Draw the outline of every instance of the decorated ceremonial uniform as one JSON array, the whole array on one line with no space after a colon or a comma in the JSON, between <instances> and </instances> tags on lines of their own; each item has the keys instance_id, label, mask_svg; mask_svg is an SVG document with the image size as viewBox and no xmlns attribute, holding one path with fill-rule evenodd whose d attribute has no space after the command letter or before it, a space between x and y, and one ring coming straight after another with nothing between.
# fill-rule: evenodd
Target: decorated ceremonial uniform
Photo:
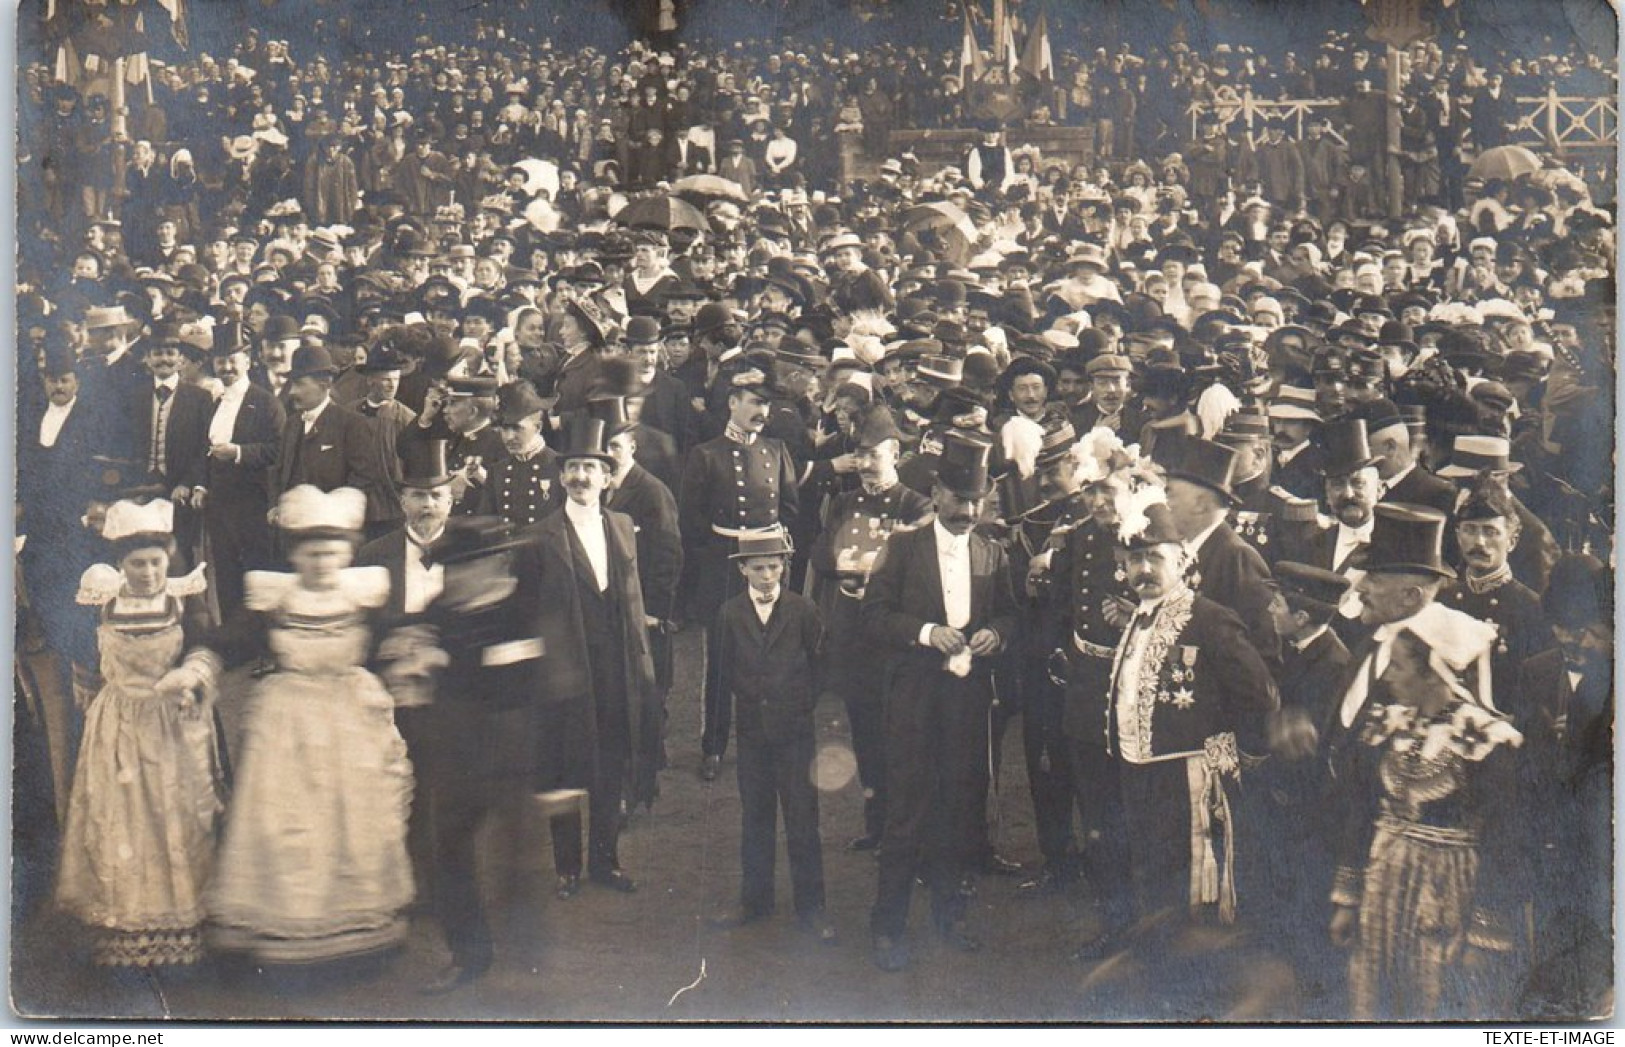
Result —
<instances>
[{"instance_id":1,"label":"decorated ceremonial uniform","mask_svg":"<svg viewBox=\"0 0 1625 1047\"><path fill-rule=\"evenodd\" d=\"M1236 910L1235 861L1268 861L1265 855L1236 856L1233 795L1241 775L1241 752L1261 752L1264 717L1278 708L1278 695L1266 667L1247 639L1246 630L1235 613L1183 587L1140 612L1125 633L1114 660L1106 719L1109 744L1119 763L1136 902L1142 916L1173 908L1195 912L1217 903L1220 920L1232 920Z\"/></svg>"},{"instance_id":2,"label":"decorated ceremonial uniform","mask_svg":"<svg viewBox=\"0 0 1625 1047\"><path fill-rule=\"evenodd\" d=\"M510 456L491 468L480 493L479 514L499 516L517 526L531 525L562 504L565 496L561 478L561 465L557 452L545 446L529 457Z\"/></svg>"}]
</instances>

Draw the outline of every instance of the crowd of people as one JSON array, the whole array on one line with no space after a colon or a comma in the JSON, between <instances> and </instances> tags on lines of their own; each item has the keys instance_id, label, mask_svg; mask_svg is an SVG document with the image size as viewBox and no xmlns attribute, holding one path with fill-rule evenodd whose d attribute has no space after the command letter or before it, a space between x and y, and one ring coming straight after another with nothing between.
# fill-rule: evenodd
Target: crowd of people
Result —
<instances>
[{"instance_id":1,"label":"crowd of people","mask_svg":"<svg viewBox=\"0 0 1625 1047\"><path fill-rule=\"evenodd\" d=\"M494 933L478 887L476 830L540 797L550 812L558 895L639 889L616 849L625 811L657 802L663 773L716 778L731 746L742 801L742 897L715 922L737 927L772 915L777 817L785 823L796 917L817 942L839 937L824 897L823 838L877 856L871 959L885 972L911 966L910 895L923 884L936 932L957 949L981 949L968 904L979 875L1017 872L1031 891L1088 889L1101 916L1079 964L1132 952L1195 987L1215 984L1183 936L1195 926L1245 936L1290 961L1304 1015L1413 1018L1597 1014L1611 956L1613 307L1612 188L1560 170L1475 181L1465 159L1507 139L1504 99L1532 75L1612 81L1595 61L1492 62L1424 45L1405 93L1403 216L1388 215L1368 53L1334 46L1309 61L1214 49L1065 51L1060 86L1027 97L1032 122L1095 122L1098 162L1066 168L990 129L959 163L935 170L889 148L890 129L960 121L955 60L927 50L563 49L511 32L384 55L290 46L250 31L222 62L203 55L162 67L125 112L31 67L22 100L19 335L19 601L46 764L28 788L60 823L54 903L86 925L96 963L150 972L234 952L272 963L337 959L399 945L414 897L429 901L452 957L430 990L466 985L495 962ZM1240 81L1347 99L1293 143L1279 126L1248 142L1215 118L1191 129L1188 101L1222 102ZM1042 864L1022 871L993 848L983 804L1009 727L1018 726ZM829 695L844 709L865 802L862 826L821 824L812 764L815 706ZM704 630L702 750L670 752L663 736L677 633ZM222 681L251 684L242 738L228 752L214 708ZM846 178L843 138L880 161L874 178Z\"/></svg>"}]
</instances>

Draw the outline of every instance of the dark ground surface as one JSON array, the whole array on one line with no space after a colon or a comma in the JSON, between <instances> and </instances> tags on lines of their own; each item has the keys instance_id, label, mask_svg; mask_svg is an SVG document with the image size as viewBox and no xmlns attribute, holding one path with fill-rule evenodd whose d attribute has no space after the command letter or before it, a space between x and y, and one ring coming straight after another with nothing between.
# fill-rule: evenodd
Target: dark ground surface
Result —
<instances>
[{"instance_id":1,"label":"dark ground surface","mask_svg":"<svg viewBox=\"0 0 1625 1047\"><path fill-rule=\"evenodd\" d=\"M1147 1018L1166 1013L1156 1000L1124 998L1109 986L1115 971L1080 967L1067 958L1096 920L1086 887L1067 894L1017 891L1018 878L984 876L971 907L971 925L986 947L975 955L950 950L929 930L928 901L917 891L911 928L916 964L903 974L880 973L871 962L867 918L876 885L873 856L845 851L845 842L861 831L861 795L855 779L823 794L821 818L829 910L842 937L835 945L820 945L796 928L782 842L778 860L779 916L732 932L713 929L707 920L737 898L739 805L731 753L714 783L699 780L698 632L691 630L678 637L678 678L671 697L668 747L672 766L660 776L661 796L650 814L639 810L621 839L622 864L642 889L625 896L588 884L570 901L554 898L551 850L539 816L521 832L494 836L484 853L519 852L515 874L493 884L497 963L483 979L447 995L426 997L418 990L447 959L437 925L427 913L416 914L406 948L382 959L341 967L236 969L212 962L155 986L142 979L116 980L86 964L74 927L36 903L15 928L11 992L14 1010L29 1016L230 1019L378 1019L680 1022L1009 1021L1036 1022ZM1038 862L1017 722L1007 734L997 832L1001 852L1036 869ZM819 735L836 777L851 757L844 711L827 695L819 710ZM240 680L221 700L228 739L240 728Z\"/></svg>"}]
</instances>

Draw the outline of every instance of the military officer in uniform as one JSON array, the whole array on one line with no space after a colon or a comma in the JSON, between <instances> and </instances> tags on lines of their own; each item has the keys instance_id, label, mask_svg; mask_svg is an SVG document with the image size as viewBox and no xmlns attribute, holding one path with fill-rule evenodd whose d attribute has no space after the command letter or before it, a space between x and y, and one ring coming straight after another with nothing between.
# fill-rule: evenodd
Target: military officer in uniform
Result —
<instances>
[{"instance_id":1,"label":"military officer in uniform","mask_svg":"<svg viewBox=\"0 0 1625 1047\"><path fill-rule=\"evenodd\" d=\"M878 846L885 821L886 800L884 730L882 696L872 679L873 667L881 656L861 626L860 611L864 586L878 553L893 532L925 524L932 511L930 499L898 482L897 465L901 436L889 408L877 402L866 409L853 429L853 454L861 486L838 494L826 506L823 523L809 560L819 579L818 593L820 610L826 626L829 669L826 682L845 704L864 798L864 833L848 843L849 850L868 851Z\"/></svg>"},{"instance_id":2,"label":"military officer in uniform","mask_svg":"<svg viewBox=\"0 0 1625 1047\"><path fill-rule=\"evenodd\" d=\"M406 427L397 438L397 452L406 467L434 439L444 439L447 445L447 463L456 477L453 515L476 515L479 511L490 470L507 456L501 437L491 423L491 415L497 401L496 379L488 376L450 377L443 386L431 387L417 422Z\"/></svg>"},{"instance_id":3,"label":"military officer in uniform","mask_svg":"<svg viewBox=\"0 0 1625 1047\"><path fill-rule=\"evenodd\" d=\"M518 527L536 523L543 515L561 506L564 497L559 456L544 441L542 434L546 406L529 382L521 380L504 386L498 390L493 427L502 444L506 456L491 468L481 494L480 515L499 516Z\"/></svg>"},{"instance_id":4,"label":"military officer in uniform","mask_svg":"<svg viewBox=\"0 0 1625 1047\"><path fill-rule=\"evenodd\" d=\"M685 559L693 563L696 589L692 609L695 620L711 623L724 600L742 590L743 578L728 562L738 538L794 520L798 507L797 469L788 449L781 441L762 435L777 391L772 359L763 356L752 359L755 366L734 372L729 378L728 419L723 435L694 447L686 465L679 500L679 519L685 545ZM713 781L728 743L730 724L726 705L707 701L702 738L702 778ZM708 687L704 694L713 695L717 689Z\"/></svg>"}]
</instances>

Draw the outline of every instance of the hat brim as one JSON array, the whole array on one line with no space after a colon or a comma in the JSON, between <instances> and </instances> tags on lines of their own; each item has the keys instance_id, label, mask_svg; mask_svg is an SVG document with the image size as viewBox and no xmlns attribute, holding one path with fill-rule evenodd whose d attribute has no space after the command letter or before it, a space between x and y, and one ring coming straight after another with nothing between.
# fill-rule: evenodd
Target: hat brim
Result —
<instances>
[{"instance_id":1,"label":"hat brim","mask_svg":"<svg viewBox=\"0 0 1625 1047\"><path fill-rule=\"evenodd\" d=\"M1204 487L1219 494L1232 506L1240 506L1244 501L1233 492L1220 486L1209 479L1185 472L1171 471L1167 473L1168 479L1178 479Z\"/></svg>"},{"instance_id":2,"label":"hat brim","mask_svg":"<svg viewBox=\"0 0 1625 1047\"><path fill-rule=\"evenodd\" d=\"M1456 578L1456 572L1440 565L1433 565L1409 562L1370 563L1366 550L1357 550L1350 556L1350 566L1356 567L1369 574L1374 573L1413 574L1452 580Z\"/></svg>"},{"instance_id":3,"label":"hat brim","mask_svg":"<svg viewBox=\"0 0 1625 1047\"><path fill-rule=\"evenodd\" d=\"M443 486L450 483L454 478L452 474L441 474L436 476L426 477L404 478L398 482L400 487L418 489L431 489Z\"/></svg>"},{"instance_id":4,"label":"hat brim","mask_svg":"<svg viewBox=\"0 0 1625 1047\"><path fill-rule=\"evenodd\" d=\"M1446 478L1457 479L1475 477L1485 469L1471 469L1452 464L1443 467L1438 470L1436 475ZM1503 464L1499 463L1487 468L1487 471L1514 473L1521 471L1523 467L1523 462L1508 462Z\"/></svg>"},{"instance_id":5,"label":"hat brim","mask_svg":"<svg viewBox=\"0 0 1625 1047\"><path fill-rule=\"evenodd\" d=\"M1320 471L1320 475L1324 478L1349 475L1362 469L1374 467L1383 460L1379 457L1374 456L1352 462L1342 463L1337 463L1331 467L1323 467Z\"/></svg>"}]
</instances>

